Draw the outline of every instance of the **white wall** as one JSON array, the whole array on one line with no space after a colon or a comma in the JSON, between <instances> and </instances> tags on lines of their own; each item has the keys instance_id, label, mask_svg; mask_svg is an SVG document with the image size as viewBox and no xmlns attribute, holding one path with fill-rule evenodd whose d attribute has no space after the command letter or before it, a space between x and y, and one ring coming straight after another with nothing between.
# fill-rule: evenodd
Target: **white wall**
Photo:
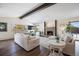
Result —
<instances>
[{"instance_id":1,"label":"white wall","mask_svg":"<svg viewBox=\"0 0 79 59\"><path fill-rule=\"evenodd\" d=\"M13 32L14 34L13 29L16 23L17 24L24 24L22 25L28 24L26 22L17 18L8 18L4 17L6 18L0 18L0 22L4 22L7 23L7 32L0 32L0 40L4 40L13 38Z\"/></svg>"},{"instance_id":2,"label":"white wall","mask_svg":"<svg viewBox=\"0 0 79 59\"><path fill-rule=\"evenodd\" d=\"M12 26L12 22L11 19L4 18L0 18L0 22L4 22L7 23L7 32L0 32L0 40L13 38Z\"/></svg>"},{"instance_id":3,"label":"white wall","mask_svg":"<svg viewBox=\"0 0 79 59\"><path fill-rule=\"evenodd\" d=\"M44 32L44 23L40 23L38 27L38 30L42 32Z\"/></svg>"}]
</instances>

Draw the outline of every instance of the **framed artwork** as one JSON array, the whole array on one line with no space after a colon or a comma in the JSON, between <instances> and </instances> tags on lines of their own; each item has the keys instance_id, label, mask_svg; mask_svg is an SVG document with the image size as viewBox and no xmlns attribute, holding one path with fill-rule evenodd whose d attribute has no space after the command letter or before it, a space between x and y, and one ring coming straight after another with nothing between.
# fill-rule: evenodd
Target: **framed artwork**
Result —
<instances>
[{"instance_id":1,"label":"framed artwork","mask_svg":"<svg viewBox=\"0 0 79 59\"><path fill-rule=\"evenodd\" d=\"M7 23L1 22L0 23L0 32L4 32L7 31Z\"/></svg>"}]
</instances>

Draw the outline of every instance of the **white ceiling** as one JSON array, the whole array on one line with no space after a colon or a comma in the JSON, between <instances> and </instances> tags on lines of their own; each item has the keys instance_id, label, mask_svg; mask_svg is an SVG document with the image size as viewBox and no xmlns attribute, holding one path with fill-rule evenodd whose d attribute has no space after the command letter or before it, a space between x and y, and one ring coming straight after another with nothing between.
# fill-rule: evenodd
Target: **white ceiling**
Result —
<instances>
[{"instance_id":1,"label":"white ceiling","mask_svg":"<svg viewBox=\"0 0 79 59\"><path fill-rule=\"evenodd\" d=\"M0 17L18 17L22 15L30 10L36 6L40 4L36 3L0 3Z\"/></svg>"},{"instance_id":2,"label":"white ceiling","mask_svg":"<svg viewBox=\"0 0 79 59\"><path fill-rule=\"evenodd\" d=\"M59 19L57 20L61 19L65 19L73 17L75 17L79 16L79 3L58 3L54 5L52 5L52 6L40 11L28 16L29 17L26 17L23 19L27 21L25 22L36 23L40 23L44 21L45 20L52 20ZM32 9L35 8L35 7L41 5L38 3L0 3L0 17L18 17L22 15Z\"/></svg>"},{"instance_id":3,"label":"white ceiling","mask_svg":"<svg viewBox=\"0 0 79 59\"><path fill-rule=\"evenodd\" d=\"M79 3L58 3L56 4L51 6L41 11L36 13L24 18L25 19L32 23L36 23L39 22L37 23L42 22L45 20L53 20L58 19L56 20L62 19L66 19L79 16Z\"/></svg>"}]
</instances>

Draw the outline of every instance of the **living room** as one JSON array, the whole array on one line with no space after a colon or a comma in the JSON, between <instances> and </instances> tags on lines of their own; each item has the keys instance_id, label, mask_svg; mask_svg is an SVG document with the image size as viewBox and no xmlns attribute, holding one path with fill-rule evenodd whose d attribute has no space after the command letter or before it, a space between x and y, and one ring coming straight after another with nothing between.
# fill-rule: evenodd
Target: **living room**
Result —
<instances>
[{"instance_id":1,"label":"living room","mask_svg":"<svg viewBox=\"0 0 79 59\"><path fill-rule=\"evenodd\" d=\"M79 55L78 53L76 54L75 52L76 48L75 50L75 45L74 41L76 42L77 41L78 43L78 40L73 38L73 33L72 35L71 30L69 26L70 26L70 22L77 21L79 21L79 6L78 8L79 4L77 3L0 3L0 6L3 8L0 8L0 53L1 51L0 55L3 56L57 56L55 55L60 56L72 56ZM68 41L70 38L70 41L68 42L72 42L67 44L69 44L68 46L66 43L67 41L66 40L68 37ZM73 40L71 40L72 38Z\"/></svg>"}]
</instances>

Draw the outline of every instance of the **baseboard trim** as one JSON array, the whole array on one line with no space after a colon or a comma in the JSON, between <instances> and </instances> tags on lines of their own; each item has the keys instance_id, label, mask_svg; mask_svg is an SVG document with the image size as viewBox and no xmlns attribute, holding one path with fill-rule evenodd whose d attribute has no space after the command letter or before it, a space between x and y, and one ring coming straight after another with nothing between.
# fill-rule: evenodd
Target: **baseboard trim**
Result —
<instances>
[{"instance_id":1,"label":"baseboard trim","mask_svg":"<svg viewBox=\"0 0 79 59\"><path fill-rule=\"evenodd\" d=\"M0 40L1 41L13 40L15 38L9 38L11 39L6 39Z\"/></svg>"}]
</instances>

